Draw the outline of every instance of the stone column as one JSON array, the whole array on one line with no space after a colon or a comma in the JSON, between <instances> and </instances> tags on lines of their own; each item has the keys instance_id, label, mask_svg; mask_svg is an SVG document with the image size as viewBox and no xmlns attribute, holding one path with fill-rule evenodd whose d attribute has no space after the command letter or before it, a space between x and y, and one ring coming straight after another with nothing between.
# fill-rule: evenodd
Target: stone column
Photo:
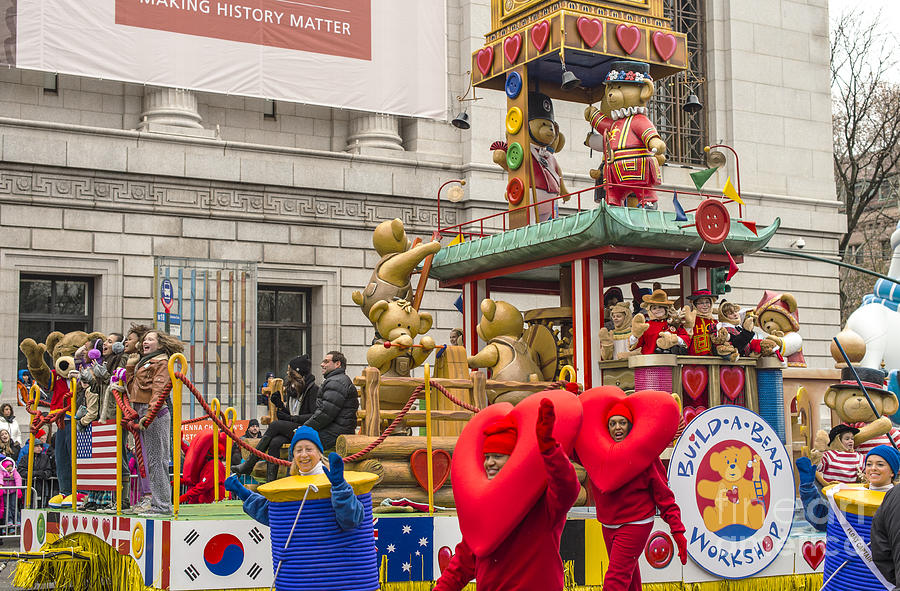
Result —
<instances>
[{"instance_id":1,"label":"stone column","mask_svg":"<svg viewBox=\"0 0 900 591\"><path fill-rule=\"evenodd\" d=\"M367 113L360 113L350 117L349 136L346 151L358 154L368 148L374 148L392 150L403 150L399 119L392 115Z\"/></svg>"},{"instance_id":2,"label":"stone column","mask_svg":"<svg viewBox=\"0 0 900 591\"><path fill-rule=\"evenodd\" d=\"M198 104L196 96L192 91L172 88L165 88L147 87L144 92L141 119L137 129L144 131L159 131L159 126L182 128L202 129L201 117L198 111Z\"/></svg>"}]
</instances>

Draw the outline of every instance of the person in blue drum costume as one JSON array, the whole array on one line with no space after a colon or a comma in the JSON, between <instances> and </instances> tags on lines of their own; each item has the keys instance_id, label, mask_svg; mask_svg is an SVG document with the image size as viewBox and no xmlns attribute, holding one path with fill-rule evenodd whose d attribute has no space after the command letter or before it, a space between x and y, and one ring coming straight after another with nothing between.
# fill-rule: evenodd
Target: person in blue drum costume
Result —
<instances>
[{"instance_id":1,"label":"person in blue drum costume","mask_svg":"<svg viewBox=\"0 0 900 591\"><path fill-rule=\"evenodd\" d=\"M255 520L271 528L276 590L281 591L375 591L379 585L370 491L378 477L367 473L344 472L343 460L336 452L329 455L327 468L324 462L324 449L318 434L314 429L302 425L295 431L291 444L291 476L258 487L259 492L249 491L234 474L225 481L225 488L242 500L244 511ZM329 555L342 557L340 562L329 559Z\"/></svg>"}]
</instances>

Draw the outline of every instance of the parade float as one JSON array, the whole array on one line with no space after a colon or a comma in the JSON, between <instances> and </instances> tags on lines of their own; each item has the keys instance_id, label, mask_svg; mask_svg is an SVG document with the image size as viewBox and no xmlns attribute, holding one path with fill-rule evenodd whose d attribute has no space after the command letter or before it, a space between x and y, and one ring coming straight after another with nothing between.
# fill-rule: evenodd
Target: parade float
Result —
<instances>
[{"instance_id":1,"label":"parade float","mask_svg":"<svg viewBox=\"0 0 900 591\"><path fill-rule=\"evenodd\" d=\"M472 84L507 94L506 137L491 146L493 160L507 173L506 212L435 230L430 242L410 241L399 219L381 223L372 239L380 258L368 284L351 297L377 332L363 374L354 379L361 396L358 434L340 436L335 449L371 497L381 590L429 589L451 559L462 534L457 509L479 504L469 491L460 499L450 474L458 444L469 454L474 444L461 436L467 426L520 404L533 407L536 393L555 398L578 425L563 426L566 443L604 426L575 395L604 385L632 394L638 413L642 390L669 392L678 404L678 436L657 443L685 522L689 559L683 567L663 521L658 517L639 563L645 586L651 589L754 589L806 589L821 586L826 537L809 527L795 507L794 458L811 453L823 402L842 420L849 420L829 386L842 380L838 371L803 368L796 300L790 294L766 291L748 315L724 306L699 313L683 307L692 298L716 301L744 258L766 246L781 222L758 227L734 186L703 190L708 174L696 177L697 192L678 192L698 205L685 210L674 193L659 188L666 146L645 114L655 80L687 68L687 41L663 19L661 1L617 7L589 0L566 2L492 0L492 30L472 57ZM49 582L73 589L267 589L275 584L272 541L286 536L248 519L237 502L218 498L211 504L178 506L170 519L87 512L79 509L25 509L15 583L26 587ZM599 522L594 517L588 474L626 464L574 443L573 462L582 488L561 537L567 589L600 589L608 560ZM568 194L554 154L566 144L553 118L553 99L584 103L588 143L604 154L603 166L591 173L605 197L594 205L593 188ZM430 277L444 288L461 290L466 347L438 345L429 334L434 319L423 307L424 285ZM219 430L237 440L217 401L207 404L190 382L183 356L170 360L173 408L181 409L184 386ZM613 287L658 282L662 285L636 300L634 310L612 307L614 324L606 328L605 293ZM500 521L534 491L528 483L522 489L484 490L486 507ZM121 447L123 431L135 429L127 402L121 400L116 421L92 427ZM521 310L491 294L539 294L557 299L555 306ZM295 504L309 489L287 480L292 496ZM180 457L175 454L175 488L180 487ZM173 432L179 434L184 423L176 410ZM41 417L35 392L32 413ZM662 306L662 318L648 315ZM692 329L685 343L680 329ZM851 362L863 356L854 348Z\"/></svg>"}]
</instances>

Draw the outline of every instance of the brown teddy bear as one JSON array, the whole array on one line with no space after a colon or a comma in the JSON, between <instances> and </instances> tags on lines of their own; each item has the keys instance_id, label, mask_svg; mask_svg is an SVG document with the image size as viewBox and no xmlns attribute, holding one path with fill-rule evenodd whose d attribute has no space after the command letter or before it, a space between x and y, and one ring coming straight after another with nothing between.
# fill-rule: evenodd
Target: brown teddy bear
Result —
<instances>
[{"instance_id":1,"label":"brown teddy bear","mask_svg":"<svg viewBox=\"0 0 900 591\"><path fill-rule=\"evenodd\" d=\"M889 416L895 414L899 409L897 396L892 392L884 388L884 372L874 368L854 367L878 413L877 419L854 376L851 368L846 367L841 369L841 383L829 385L824 395L824 402L840 419L842 423L859 430L854 437L855 450L864 456L875 446L881 444L891 445L887 434L900 446L900 430L893 426Z\"/></svg>"},{"instance_id":2,"label":"brown teddy bear","mask_svg":"<svg viewBox=\"0 0 900 591\"><path fill-rule=\"evenodd\" d=\"M655 91L648 64L629 60L614 61L605 80L604 97L600 109L588 105L583 116L599 134L602 145L590 146L604 150L608 176L605 180L612 185L607 188L607 202L611 205L626 205L630 196L634 195L638 205L643 206L657 201L656 192L650 188L661 183L661 166L665 161L666 145L647 115L647 105Z\"/></svg>"},{"instance_id":3,"label":"brown teddy bear","mask_svg":"<svg viewBox=\"0 0 900 591\"><path fill-rule=\"evenodd\" d=\"M760 478L761 473L760 458L747 446L742 444L738 446L730 446L719 452L712 453L709 460L711 468L719 474L721 478L717 480L700 480L697 484L697 496L714 502L713 506L707 506L703 511L703 522L710 531L717 532L729 526L737 524L756 530L761 528L765 520L766 511L763 503L758 503L754 483L759 482L762 487L762 495L766 494L769 484ZM744 475L748 467L752 468L751 478L747 479Z\"/></svg>"},{"instance_id":4,"label":"brown teddy bear","mask_svg":"<svg viewBox=\"0 0 900 591\"><path fill-rule=\"evenodd\" d=\"M368 317L372 306L379 301L391 302L394 298L412 301L412 291L410 276L419 264L427 257L440 251L440 243L436 241L425 243L412 247L407 237L402 220L395 219L379 223L373 234L373 244L377 252L381 257L374 269L369 283L363 291L353 291L352 300L361 307L364 314Z\"/></svg>"},{"instance_id":5,"label":"brown teddy bear","mask_svg":"<svg viewBox=\"0 0 900 591\"><path fill-rule=\"evenodd\" d=\"M476 355L468 357L468 366L473 369L491 368L493 380L520 382L538 381L542 375L539 362L534 352L521 338L524 331L524 318L519 310L507 302L484 299L481 303L482 316L477 327L477 334L487 343ZM532 393L525 391L505 391L488 389L487 396L490 403L505 402L516 404Z\"/></svg>"},{"instance_id":6,"label":"brown teddy bear","mask_svg":"<svg viewBox=\"0 0 900 591\"><path fill-rule=\"evenodd\" d=\"M781 355L786 358L787 366L806 367L806 363L802 351L802 338L799 332L799 320L798 305L795 297L789 293L779 293L766 290L755 310L756 322L755 332L760 339L768 338L778 344Z\"/></svg>"},{"instance_id":7,"label":"brown teddy bear","mask_svg":"<svg viewBox=\"0 0 900 591\"><path fill-rule=\"evenodd\" d=\"M778 349L776 341L770 338L760 339L755 339L753 329L756 318L752 312L747 313L742 321L740 317L740 307L736 304L723 300L719 307L718 316L717 332L712 339L717 355L734 362L740 356L754 357L774 355Z\"/></svg>"},{"instance_id":8,"label":"brown teddy bear","mask_svg":"<svg viewBox=\"0 0 900 591\"><path fill-rule=\"evenodd\" d=\"M432 337L425 335L432 327L433 321L431 314L417 311L408 301L400 299L389 302L381 300L373 304L368 315L371 322L382 338L376 341L367 351L367 361L369 366L376 367L383 376L409 377L412 369L424 363L435 347L435 343ZM380 391L381 407L387 409L398 409L403 407L408 400L411 392L406 388L381 386ZM418 345L414 344L414 338L423 335Z\"/></svg>"},{"instance_id":9,"label":"brown teddy bear","mask_svg":"<svg viewBox=\"0 0 900 591\"><path fill-rule=\"evenodd\" d=\"M528 95L528 129L531 140L531 151L532 175L537 203L568 194L555 154L560 152L565 144L565 138L554 119L552 100L545 94L533 92ZM537 206L538 218L541 222L558 216L558 201L549 201ZM505 170L509 171L507 160L507 145L503 142L495 142L492 157L493 161ZM568 202L568 196L563 200Z\"/></svg>"},{"instance_id":10,"label":"brown teddy bear","mask_svg":"<svg viewBox=\"0 0 900 591\"><path fill-rule=\"evenodd\" d=\"M65 334L55 330L47 336L45 343L38 343L30 338L23 339L19 347L27 360L27 367L33 378L39 385L47 391L53 390L54 383L59 376L64 383L70 373L75 374L74 354L81 347L98 339L105 340L105 334L98 332L86 333L82 331L74 331ZM49 353L54 364L52 368L47 364L45 353ZM57 376L57 368L61 375Z\"/></svg>"}]
</instances>

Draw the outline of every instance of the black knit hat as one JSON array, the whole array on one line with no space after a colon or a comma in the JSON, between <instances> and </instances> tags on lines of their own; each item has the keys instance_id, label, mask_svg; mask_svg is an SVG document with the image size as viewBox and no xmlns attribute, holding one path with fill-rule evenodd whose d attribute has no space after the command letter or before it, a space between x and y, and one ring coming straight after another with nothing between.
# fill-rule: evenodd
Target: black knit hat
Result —
<instances>
[{"instance_id":1,"label":"black knit hat","mask_svg":"<svg viewBox=\"0 0 900 591\"><path fill-rule=\"evenodd\" d=\"M304 355L293 358L289 363L289 368L303 375L309 374L311 369L311 362L308 355Z\"/></svg>"}]
</instances>

